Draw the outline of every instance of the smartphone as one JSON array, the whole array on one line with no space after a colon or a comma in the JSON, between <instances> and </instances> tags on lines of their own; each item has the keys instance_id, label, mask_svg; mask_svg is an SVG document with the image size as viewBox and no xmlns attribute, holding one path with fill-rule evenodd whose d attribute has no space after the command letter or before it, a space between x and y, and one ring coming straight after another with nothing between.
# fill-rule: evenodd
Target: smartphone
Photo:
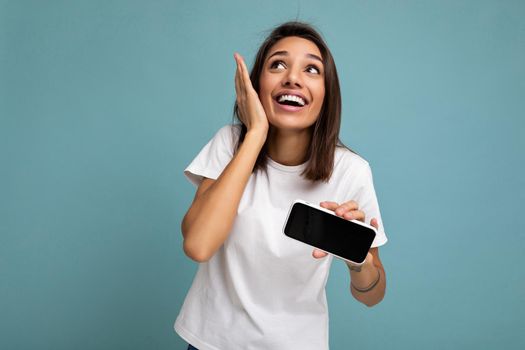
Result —
<instances>
[{"instance_id":1,"label":"smartphone","mask_svg":"<svg viewBox=\"0 0 525 350\"><path fill-rule=\"evenodd\" d=\"M356 220L349 220L339 217L332 211L314 204L301 200L295 200L291 206L284 227L284 234L289 237L295 239L313 247L317 248L356 265L360 265L364 263L368 252L377 233L375 228Z\"/></svg>"}]
</instances>

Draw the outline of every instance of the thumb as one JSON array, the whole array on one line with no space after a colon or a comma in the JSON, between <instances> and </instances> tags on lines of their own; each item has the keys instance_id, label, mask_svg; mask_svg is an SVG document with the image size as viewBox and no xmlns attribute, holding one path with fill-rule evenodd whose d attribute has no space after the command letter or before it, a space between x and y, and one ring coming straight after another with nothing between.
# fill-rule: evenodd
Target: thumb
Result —
<instances>
[{"instance_id":1,"label":"thumb","mask_svg":"<svg viewBox=\"0 0 525 350\"><path fill-rule=\"evenodd\" d=\"M378 230L379 230L379 226L378 221L376 218L372 218L370 222L371 226L372 226Z\"/></svg>"},{"instance_id":2,"label":"thumb","mask_svg":"<svg viewBox=\"0 0 525 350\"><path fill-rule=\"evenodd\" d=\"M316 248L315 248L312 253L312 256L317 259L323 258L327 256L329 254L325 252Z\"/></svg>"}]
</instances>

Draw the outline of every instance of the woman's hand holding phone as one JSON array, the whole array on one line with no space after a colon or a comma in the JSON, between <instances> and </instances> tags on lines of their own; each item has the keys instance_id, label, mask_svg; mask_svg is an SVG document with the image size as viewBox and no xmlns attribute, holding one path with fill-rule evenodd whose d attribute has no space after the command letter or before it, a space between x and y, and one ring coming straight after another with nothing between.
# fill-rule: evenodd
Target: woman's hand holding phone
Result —
<instances>
[{"instance_id":1,"label":"woman's hand holding phone","mask_svg":"<svg viewBox=\"0 0 525 350\"><path fill-rule=\"evenodd\" d=\"M253 87L246 65L242 57L237 52L234 55L237 65L235 77L236 100L241 120L247 128L248 132L252 131L260 133L266 137L269 129L269 123L264 109L257 93Z\"/></svg>"},{"instance_id":2,"label":"woman's hand holding phone","mask_svg":"<svg viewBox=\"0 0 525 350\"><path fill-rule=\"evenodd\" d=\"M355 201L351 200L340 205L336 202L326 201L320 203L321 207L334 211L336 215L345 219L350 220L358 220L364 223L365 217L365 213L359 209L358 205ZM312 252L313 257L318 259L326 257L328 254L325 252L316 248ZM373 260L373 255L369 252L366 257L365 264L370 264ZM376 218L372 218L370 225L379 230L377 219Z\"/></svg>"}]
</instances>

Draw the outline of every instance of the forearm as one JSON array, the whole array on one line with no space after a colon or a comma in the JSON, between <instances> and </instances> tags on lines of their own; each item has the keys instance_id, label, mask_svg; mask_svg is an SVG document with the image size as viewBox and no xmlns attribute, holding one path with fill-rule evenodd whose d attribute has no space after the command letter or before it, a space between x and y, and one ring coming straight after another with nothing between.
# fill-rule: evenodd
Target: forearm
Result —
<instances>
[{"instance_id":1,"label":"forearm","mask_svg":"<svg viewBox=\"0 0 525 350\"><path fill-rule=\"evenodd\" d=\"M255 133L247 133L244 140L239 149L217 180L201 195L195 199L184 218L182 227L184 239L184 250L191 258L197 261L207 261L224 242L227 238L233 224L241 198L265 139L263 135Z\"/></svg>"},{"instance_id":2,"label":"forearm","mask_svg":"<svg viewBox=\"0 0 525 350\"><path fill-rule=\"evenodd\" d=\"M384 298L386 287L386 274L382 266L375 265L373 262L369 264L365 263L360 272L351 270L349 265L351 284L350 286L351 292L355 299L370 307L376 305ZM374 287L367 291L361 291L369 288L370 287ZM377 284L373 285L377 280Z\"/></svg>"}]
</instances>

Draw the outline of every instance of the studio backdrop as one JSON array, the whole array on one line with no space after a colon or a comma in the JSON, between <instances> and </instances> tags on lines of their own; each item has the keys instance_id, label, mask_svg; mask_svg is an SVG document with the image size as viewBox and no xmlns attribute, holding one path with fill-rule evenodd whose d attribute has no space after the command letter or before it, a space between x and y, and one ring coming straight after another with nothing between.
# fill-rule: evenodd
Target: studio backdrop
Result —
<instances>
[{"instance_id":1,"label":"studio backdrop","mask_svg":"<svg viewBox=\"0 0 525 350\"><path fill-rule=\"evenodd\" d=\"M322 32L335 58L341 85L343 102L342 141L370 162L388 241L379 251L388 276L385 300L369 309L350 296L347 266L337 259L333 262L327 288L330 317L330 349L524 349L525 277L522 258L525 247L525 232L522 221L525 198L525 21L524 1L469 0L455 1L364 1L0 1L0 349L185 349L185 344L172 327L198 266L183 253L180 223L196 191L183 175L183 170L220 127L232 122L235 64L233 53L240 52L251 66L257 48L272 27L289 20L308 21Z\"/></svg>"}]
</instances>

